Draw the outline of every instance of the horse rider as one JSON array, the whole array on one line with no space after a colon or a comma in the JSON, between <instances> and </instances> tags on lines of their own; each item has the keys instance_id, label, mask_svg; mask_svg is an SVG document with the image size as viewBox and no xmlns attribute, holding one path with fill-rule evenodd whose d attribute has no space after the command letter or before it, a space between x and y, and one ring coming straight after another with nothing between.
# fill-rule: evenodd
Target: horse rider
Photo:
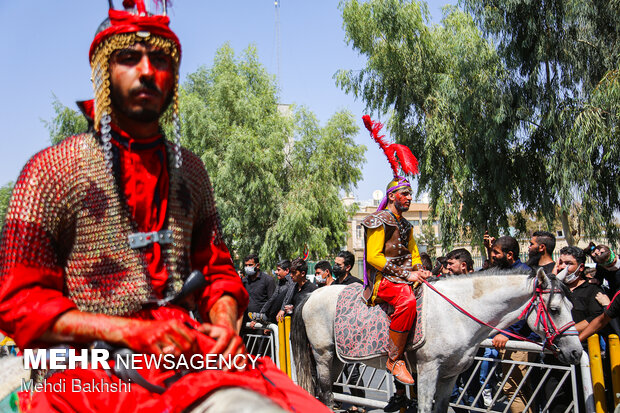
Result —
<instances>
[{"instance_id":1,"label":"horse rider","mask_svg":"<svg viewBox=\"0 0 620 413\"><path fill-rule=\"evenodd\" d=\"M114 351L132 351L141 364L151 356L170 356L174 360L211 355L246 360L245 348L236 328L248 304L248 295L234 269L229 251L223 241L209 176L199 158L179 145L178 83L181 48L177 36L170 30L168 16L148 14L143 0L124 0L125 10L115 10L110 0L109 18L101 24L89 50L95 99L81 105L91 124L89 130L35 154L23 169L15 185L2 234L0 256L0 329L10 335L21 349L68 347L83 349L102 341ZM275 411L328 411L324 406L292 382L267 359L262 358L245 369L217 370L201 368L167 369L154 366L122 372L136 377L128 388L126 378L114 368L114 372L95 367L42 371L37 381L60 391L19 392L21 411L118 411L181 412L208 397L220 397L227 387L241 387L267 401ZM181 295L182 288L193 270L207 281L178 306L166 304ZM160 121L168 106L175 143L165 140ZM64 382L93 383L99 391L76 391ZM197 314L202 323L197 321L188 310ZM239 409L229 404L231 412Z\"/></svg>"},{"instance_id":2,"label":"horse rider","mask_svg":"<svg viewBox=\"0 0 620 413\"><path fill-rule=\"evenodd\" d=\"M403 357L408 335L414 324L416 315L416 300L413 285L429 277L431 272L423 270L420 255L415 241L413 237L411 224L402 216L409 209L412 198L412 189L408 180L397 174L398 166L392 152L397 150L402 169L407 173L417 173L417 167L411 168L406 165L408 160L415 159L409 150L401 145L394 149L394 144L386 145L378 134L381 125L365 117L365 124L386 154L394 172L394 177L387 186L385 196L378 209L363 220L362 224L365 229L364 299L370 306L382 301L395 307L390 321L387 369L397 380L404 384L413 384L414 380L408 371Z\"/></svg>"}]
</instances>

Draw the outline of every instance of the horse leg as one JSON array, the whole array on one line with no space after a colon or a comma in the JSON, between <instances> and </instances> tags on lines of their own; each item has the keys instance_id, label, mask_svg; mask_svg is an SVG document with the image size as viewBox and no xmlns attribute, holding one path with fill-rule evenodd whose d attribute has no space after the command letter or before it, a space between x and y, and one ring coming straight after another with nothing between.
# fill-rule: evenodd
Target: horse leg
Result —
<instances>
[{"instance_id":1,"label":"horse leg","mask_svg":"<svg viewBox=\"0 0 620 413\"><path fill-rule=\"evenodd\" d=\"M437 381L435 393L435 402L433 412L436 413L444 413L448 412L449 403L451 394L456 382L458 376L447 378L442 378Z\"/></svg>"},{"instance_id":2,"label":"horse leg","mask_svg":"<svg viewBox=\"0 0 620 413\"><path fill-rule=\"evenodd\" d=\"M335 373L341 371L338 369L334 369L332 365L332 361L334 365L341 364L335 354L335 350L332 345L331 348L316 350L314 350L314 355L316 363L317 383L318 381L319 392L318 397L321 402L330 407L334 406L334 399L332 389L332 385L335 380L333 377Z\"/></svg>"},{"instance_id":3,"label":"horse leg","mask_svg":"<svg viewBox=\"0 0 620 413\"><path fill-rule=\"evenodd\" d=\"M418 413L430 413L432 409L436 386L437 386L439 366L437 362L428 362L422 363L418 362L417 368L418 374Z\"/></svg>"}]
</instances>

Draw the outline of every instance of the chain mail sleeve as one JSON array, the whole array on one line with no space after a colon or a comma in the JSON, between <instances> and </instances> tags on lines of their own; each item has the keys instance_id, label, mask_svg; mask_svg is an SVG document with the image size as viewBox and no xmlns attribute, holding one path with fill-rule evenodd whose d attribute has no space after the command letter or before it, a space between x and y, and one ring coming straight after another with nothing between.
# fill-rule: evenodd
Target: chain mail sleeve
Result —
<instances>
[{"instance_id":1,"label":"chain mail sleeve","mask_svg":"<svg viewBox=\"0 0 620 413\"><path fill-rule=\"evenodd\" d=\"M63 294L64 282L63 262L70 248L73 236L70 227L71 215L67 204L74 198L72 193L66 192L67 186L62 183L71 177L61 173L64 168L62 156L57 156L50 148L35 155L24 167L14 187L7 213L0 246L0 328L13 338L20 348L31 348L46 344L38 342L38 337L51 328L57 318L66 311L76 308L75 303ZM69 141L64 147L71 146Z\"/></svg>"}]
</instances>

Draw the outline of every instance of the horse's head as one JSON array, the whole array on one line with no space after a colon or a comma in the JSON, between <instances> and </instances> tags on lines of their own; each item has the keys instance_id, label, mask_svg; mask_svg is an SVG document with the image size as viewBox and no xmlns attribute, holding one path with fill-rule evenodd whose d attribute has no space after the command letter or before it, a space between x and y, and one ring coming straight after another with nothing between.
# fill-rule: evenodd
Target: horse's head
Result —
<instances>
[{"instance_id":1,"label":"horse's head","mask_svg":"<svg viewBox=\"0 0 620 413\"><path fill-rule=\"evenodd\" d=\"M553 275L547 276L541 267L533 277L532 290L533 295L523 315L527 315L527 325L543 339L546 348L550 348L557 356L560 361L569 364L575 364L579 363L583 350L575 328L571 313L572 305L566 296L567 287Z\"/></svg>"}]
</instances>

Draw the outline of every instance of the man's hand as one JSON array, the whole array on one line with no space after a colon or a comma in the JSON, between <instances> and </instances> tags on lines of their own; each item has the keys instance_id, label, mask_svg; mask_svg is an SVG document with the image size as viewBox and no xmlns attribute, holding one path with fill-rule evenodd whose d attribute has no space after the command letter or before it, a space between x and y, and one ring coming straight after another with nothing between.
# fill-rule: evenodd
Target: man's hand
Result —
<instances>
[{"instance_id":1,"label":"man's hand","mask_svg":"<svg viewBox=\"0 0 620 413\"><path fill-rule=\"evenodd\" d=\"M249 328L254 328L257 323L257 321L256 320L252 320L249 324Z\"/></svg>"},{"instance_id":2,"label":"man's hand","mask_svg":"<svg viewBox=\"0 0 620 413\"><path fill-rule=\"evenodd\" d=\"M508 337L500 333L495 336L492 341L493 346L498 350L504 350L509 339Z\"/></svg>"},{"instance_id":3,"label":"man's hand","mask_svg":"<svg viewBox=\"0 0 620 413\"><path fill-rule=\"evenodd\" d=\"M175 357L185 353L193 353L199 351L195 337L194 332L178 320L157 320L153 321L139 320L132 320L133 322L121 329L122 339L123 344L138 353L165 354L173 354Z\"/></svg>"},{"instance_id":4,"label":"man's hand","mask_svg":"<svg viewBox=\"0 0 620 413\"><path fill-rule=\"evenodd\" d=\"M596 300L601 306L606 307L610 304L610 300L608 296L602 292L599 291L596 295L595 298Z\"/></svg>"},{"instance_id":5,"label":"man's hand","mask_svg":"<svg viewBox=\"0 0 620 413\"><path fill-rule=\"evenodd\" d=\"M495 238L490 236L487 230L485 233L483 237L483 241L485 248L489 250L492 249L492 246L495 241Z\"/></svg>"},{"instance_id":6,"label":"man's hand","mask_svg":"<svg viewBox=\"0 0 620 413\"><path fill-rule=\"evenodd\" d=\"M289 305L285 305L284 310L286 314L292 314L294 310L294 305L290 304Z\"/></svg>"},{"instance_id":7,"label":"man's hand","mask_svg":"<svg viewBox=\"0 0 620 413\"><path fill-rule=\"evenodd\" d=\"M429 277L433 274L429 271L425 270L418 270L420 271L416 271L410 272L406 280L413 283L417 282L421 282Z\"/></svg>"},{"instance_id":8,"label":"man's hand","mask_svg":"<svg viewBox=\"0 0 620 413\"><path fill-rule=\"evenodd\" d=\"M280 310L277 314L276 316L276 320L279 322L283 321L284 320L285 312L284 310Z\"/></svg>"},{"instance_id":9,"label":"man's hand","mask_svg":"<svg viewBox=\"0 0 620 413\"><path fill-rule=\"evenodd\" d=\"M202 333L216 340L216 342L213 348L209 350L210 353L217 354L221 354L226 357L246 353L245 347L241 338L234 330L228 327L205 323L200 326L197 330Z\"/></svg>"},{"instance_id":10,"label":"man's hand","mask_svg":"<svg viewBox=\"0 0 620 413\"><path fill-rule=\"evenodd\" d=\"M172 354L177 356L183 353L197 351L198 347L196 336L196 332L186 326L178 320L142 320L88 313L72 310L61 315L50 329L41 335L41 340L50 343L68 342L73 343L89 343L96 340L101 340L120 347L127 347L139 353L162 354Z\"/></svg>"},{"instance_id":11,"label":"man's hand","mask_svg":"<svg viewBox=\"0 0 620 413\"><path fill-rule=\"evenodd\" d=\"M229 328L237 332L238 306L236 301L232 296L224 295L218 299L209 311L209 319L212 324L229 327Z\"/></svg>"}]
</instances>

